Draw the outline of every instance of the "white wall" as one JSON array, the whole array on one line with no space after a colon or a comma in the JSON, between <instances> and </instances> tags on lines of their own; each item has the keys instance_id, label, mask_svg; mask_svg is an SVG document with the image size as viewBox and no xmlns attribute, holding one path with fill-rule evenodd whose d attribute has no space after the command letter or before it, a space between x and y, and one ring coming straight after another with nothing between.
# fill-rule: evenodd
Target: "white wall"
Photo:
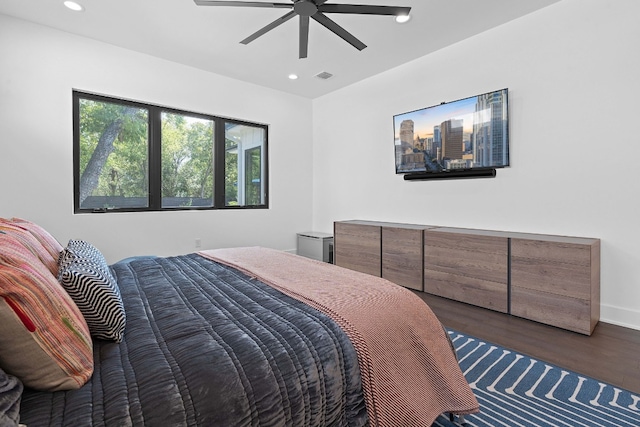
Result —
<instances>
[{"instance_id":1,"label":"white wall","mask_svg":"<svg viewBox=\"0 0 640 427\"><path fill-rule=\"evenodd\" d=\"M0 183L0 217L23 217L41 224L63 243L72 238L88 239L103 251L109 262L133 255L149 254L170 255L195 251L195 238L201 239L203 248L250 245L259 245L288 250L295 248L295 233L311 229L311 145L312 112L310 100L230 79L16 19L0 15ZM73 215L72 136L72 88L215 115L269 124L270 210L194 211Z\"/></svg>"},{"instance_id":2,"label":"white wall","mask_svg":"<svg viewBox=\"0 0 640 427\"><path fill-rule=\"evenodd\" d=\"M640 58L638 54L640 3L636 0L564 0L545 9L339 91L314 100L314 198L314 229L331 232L334 220L364 219L601 238L601 278L602 320L640 329L640 236L638 200L640 193L637 165L640 156L638 102L640 98ZM499 170L495 179L408 182L394 174L393 115L505 87L509 88L510 114L511 168ZM429 25L413 20L410 25Z\"/></svg>"}]
</instances>

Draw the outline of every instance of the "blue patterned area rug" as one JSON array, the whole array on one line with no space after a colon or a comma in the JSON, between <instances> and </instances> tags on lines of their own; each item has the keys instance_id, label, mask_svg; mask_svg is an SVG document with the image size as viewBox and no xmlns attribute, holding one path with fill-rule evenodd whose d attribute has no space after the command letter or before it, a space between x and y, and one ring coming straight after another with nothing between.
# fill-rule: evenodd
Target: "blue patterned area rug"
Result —
<instances>
[{"instance_id":1,"label":"blue patterned area rug","mask_svg":"<svg viewBox=\"0 0 640 427\"><path fill-rule=\"evenodd\" d=\"M446 416L440 416L433 425L438 427L471 426L500 426L517 427L547 426L552 427L566 426L607 427L640 427L640 397L627 391L523 355L450 329L449 333L457 352L461 368L479 402L481 411L464 417L465 424L460 424L458 418L452 423Z\"/></svg>"}]
</instances>

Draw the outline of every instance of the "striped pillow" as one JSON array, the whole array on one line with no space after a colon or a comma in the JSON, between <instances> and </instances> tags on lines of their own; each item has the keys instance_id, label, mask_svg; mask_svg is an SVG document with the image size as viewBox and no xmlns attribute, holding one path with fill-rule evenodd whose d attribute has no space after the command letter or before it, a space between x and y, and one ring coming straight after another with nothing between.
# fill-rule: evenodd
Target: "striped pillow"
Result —
<instances>
[{"instance_id":1,"label":"striped pillow","mask_svg":"<svg viewBox=\"0 0 640 427\"><path fill-rule=\"evenodd\" d=\"M118 286L101 252L90 243L79 240L71 240L66 248L60 253L58 280L73 299L84 316L92 335L97 338L121 342L126 324L126 315Z\"/></svg>"},{"instance_id":2,"label":"striped pillow","mask_svg":"<svg viewBox=\"0 0 640 427\"><path fill-rule=\"evenodd\" d=\"M0 219L0 231L15 238L47 267L52 274L56 275L58 270L57 263L57 257L52 256L50 252L38 241L39 240L25 228L8 220Z\"/></svg>"},{"instance_id":3,"label":"striped pillow","mask_svg":"<svg viewBox=\"0 0 640 427\"><path fill-rule=\"evenodd\" d=\"M61 244L47 231L39 225L24 219L14 217L11 220L14 224L27 230L36 238L55 260L57 260L63 248Z\"/></svg>"},{"instance_id":4,"label":"striped pillow","mask_svg":"<svg viewBox=\"0 0 640 427\"><path fill-rule=\"evenodd\" d=\"M57 259L58 268L64 268L68 264L73 262L80 258L81 259L87 259L92 261L105 270L106 274L111 275L107 262L102 253L93 245L87 241L71 239L68 243L67 247L60 252L58 260Z\"/></svg>"},{"instance_id":5,"label":"striped pillow","mask_svg":"<svg viewBox=\"0 0 640 427\"><path fill-rule=\"evenodd\" d=\"M86 322L75 304L48 269L23 246L17 240L5 235L0 242L0 343L0 366L7 372L19 378L26 386L39 390L50 391L80 388L91 376L93 371L93 355L92 342Z\"/></svg>"}]
</instances>

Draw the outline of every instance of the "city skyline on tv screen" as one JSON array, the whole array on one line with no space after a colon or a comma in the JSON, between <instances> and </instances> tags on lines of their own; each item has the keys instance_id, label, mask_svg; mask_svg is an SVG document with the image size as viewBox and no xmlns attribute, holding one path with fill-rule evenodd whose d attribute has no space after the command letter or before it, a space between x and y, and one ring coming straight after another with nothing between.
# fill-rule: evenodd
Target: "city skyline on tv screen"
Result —
<instances>
[{"instance_id":1,"label":"city skyline on tv screen","mask_svg":"<svg viewBox=\"0 0 640 427\"><path fill-rule=\"evenodd\" d=\"M508 110L508 89L503 89L463 99L401 114L394 116L394 141L396 173L430 172L434 173L465 169L505 167L509 165Z\"/></svg>"}]
</instances>

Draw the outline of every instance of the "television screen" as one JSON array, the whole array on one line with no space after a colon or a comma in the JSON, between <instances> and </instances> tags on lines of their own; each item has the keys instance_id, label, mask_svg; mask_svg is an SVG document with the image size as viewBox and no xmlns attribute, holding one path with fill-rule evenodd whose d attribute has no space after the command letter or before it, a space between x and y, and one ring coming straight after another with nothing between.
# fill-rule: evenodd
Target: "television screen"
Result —
<instances>
[{"instance_id":1,"label":"television screen","mask_svg":"<svg viewBox=\"0 0 640 427\"><path fill-rule=\"evenodd\" d=\"M503 89L394 116L395 156L396 174L420 173L422 174L481 169L509 167L508 99L508 89Z\"/></svg>"}]
</instances>

